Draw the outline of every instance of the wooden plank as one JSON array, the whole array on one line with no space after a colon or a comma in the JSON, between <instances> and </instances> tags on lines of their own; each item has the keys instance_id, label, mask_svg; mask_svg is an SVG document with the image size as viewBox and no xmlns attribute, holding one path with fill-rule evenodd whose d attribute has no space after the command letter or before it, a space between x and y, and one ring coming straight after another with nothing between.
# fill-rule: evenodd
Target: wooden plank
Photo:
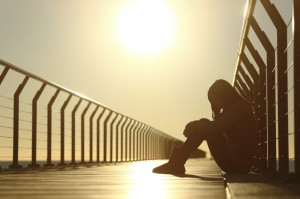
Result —
<instances>
[{"instance_id":1,"label":"wooden plank","mask_svg":"<svg viewBox=\"0 0 300 199\"><path fill-rule=\"evenodd\" d=\"M300 189L299 191L300 184L299 182L290 180L291 181L284 180L278 176L253 174L246 175L240 174L226 174L225 177L227 182L227 186L232 199L238 198L239 199L267 199L265 198L280 199L284 198L293 199L300 199Z\"/></svg>"},{"instance_id":2,"label":"wooden plank","mask_svg":"<svg viewBox=\"0 0 300 199\"><path fill-rule=\"evenodd\" d=\"M22 198L26 199L45 198L103 198L107 199L114 198L126 198L130 199L137 198L173 198L219 198L226 198L225 194L223 178L219 169L213 160L203 159L192 159L187 162L186 166L187 174L182 176L158 174L151 173L153 168L165 162L165 160L135 162L100 165L101 166L89 165L83 166L33 170L7 171L2 171L0 175L0 198Z\"/></svg>"}]
</instances>

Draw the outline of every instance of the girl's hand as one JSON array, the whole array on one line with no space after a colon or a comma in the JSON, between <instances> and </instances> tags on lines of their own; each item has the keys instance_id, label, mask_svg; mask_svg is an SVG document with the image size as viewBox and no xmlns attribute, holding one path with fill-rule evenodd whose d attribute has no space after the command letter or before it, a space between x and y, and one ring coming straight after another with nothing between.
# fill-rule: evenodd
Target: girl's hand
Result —
<instances>
[{"instance_id":1,"label":"girl's hand","mask_svg":"<svg viewBox=\"0 0 300 199\"><path fill-rule=\"evenodd\" d=\"M195 131L197 124L198 121L191 121L193 122L189 122L185 127L183 134L186 138L187 137L192 133Z\"/></svg>"},{"instance_id":2,"label":"girl's hand","mask_svg":"<svg viewBox=\"0 0 300 199\"><path fill-rule=\"evenodd\" d=\"M183 135L186 137L190 136L191 134L197 132L198 130L199 123L200 125L202 122L206 122L210 120L207 120L209 119L203 118L202 119L195 121L190 122L186 125L184 130Z\"/></svg>"}]
</instances>

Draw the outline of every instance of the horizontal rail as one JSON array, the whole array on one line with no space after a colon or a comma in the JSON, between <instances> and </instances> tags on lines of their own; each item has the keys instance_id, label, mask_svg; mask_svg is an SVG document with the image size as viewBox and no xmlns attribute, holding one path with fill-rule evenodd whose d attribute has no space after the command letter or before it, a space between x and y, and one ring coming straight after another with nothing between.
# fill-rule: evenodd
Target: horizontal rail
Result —
<instances>
[{"instance_id":1,"label":"horizontal rail","mask_svg":"<svg viewBox=\"0 0 300 199\"><path fill-rule=\"evenodd\" d=\"M16 66L0 59L0 64L3 68L0 78L0 110L1 114L0 119L0 162L9 161L11 169L22 168L21 162L26 161L28 166L33 168L39 167L43 161L45 167L52 167L56 163L60 166L90 163L131 161L152 159L167 158L171 151L173 146L182 142L147 124L113 110L94 100L81 94L39 77ZM10 96L4 91L16 91ZM18 77L11 78L10 76L18 73ZM20 85L15 85L18 80Z\"/></svg>"},{"instance_id":2,"label":"horizontal rail","mask_svg":"<svg viewBox=\"0 0 300 199\"><path fill-rule=\"evenodd\" d=\"M299 70L300 66L300 47L299 40L300 2L296 0L288 0L284 6L292 6L293 12L288 16L289 21L286 25L280 12L280 7L277 8L270 0L249 0L246 14L244 19L238 55L232 83L239 92L242 95L252 103L257 121L259 143L258 144L258 153L256 159L256 166L260 171L265 172L277 173L282 175L295 174L299 179L300 173L300 139L299 134L300 108L299 104L300 98L300 74ZM263 25L267 23L275 28L275 32L268 32ZM268 16L269 20L262 18L259 12L263 12ZM288 40L287 31L292 32L292 38ZM275 34L275 44L271 42Z\"/></svg>"}]
</instances>

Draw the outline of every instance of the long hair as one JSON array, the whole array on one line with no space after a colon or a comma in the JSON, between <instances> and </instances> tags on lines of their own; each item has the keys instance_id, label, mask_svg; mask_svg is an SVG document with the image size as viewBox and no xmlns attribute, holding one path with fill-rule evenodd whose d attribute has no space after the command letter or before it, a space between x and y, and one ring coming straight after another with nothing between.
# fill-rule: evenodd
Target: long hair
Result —
<instances>
[{"instance_id":1,"label":"long hair","mask_svg":"<svg viewBox=\"0 0 300 199\"><path fill-rule=\"evenodd\" d=\"M218 79L220 80L216 80L211 86L208 91L208 98L210 98L210 96L214 96L214 97L218 98L223 101L224 105L227 106L233 103L238 100L241 100L242 98L239 94L234 88L231 84L226 81L222 79Z\"/></svg>"}]
</instances>

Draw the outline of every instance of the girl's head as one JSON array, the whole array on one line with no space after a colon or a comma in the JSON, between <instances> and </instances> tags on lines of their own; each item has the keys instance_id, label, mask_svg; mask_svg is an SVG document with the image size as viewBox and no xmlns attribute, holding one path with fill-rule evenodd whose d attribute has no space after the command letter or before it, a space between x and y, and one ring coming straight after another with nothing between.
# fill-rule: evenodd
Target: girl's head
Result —
<instances>
[{"instance_id":1,"label":"girl's head","mask_svg":"<svg viewBox=\"0 0 300 199\"><path fill-rule=\"evenodd\" d=\"M218 79L220 80L216 80L211 86L208 91L208 98L213 107L214 107L217 109L221 109L231 104L240 99L241 99L241 97L238 92L234 89L231 84L226 81L222 79Z\"/></svg>"}]
</instances>

